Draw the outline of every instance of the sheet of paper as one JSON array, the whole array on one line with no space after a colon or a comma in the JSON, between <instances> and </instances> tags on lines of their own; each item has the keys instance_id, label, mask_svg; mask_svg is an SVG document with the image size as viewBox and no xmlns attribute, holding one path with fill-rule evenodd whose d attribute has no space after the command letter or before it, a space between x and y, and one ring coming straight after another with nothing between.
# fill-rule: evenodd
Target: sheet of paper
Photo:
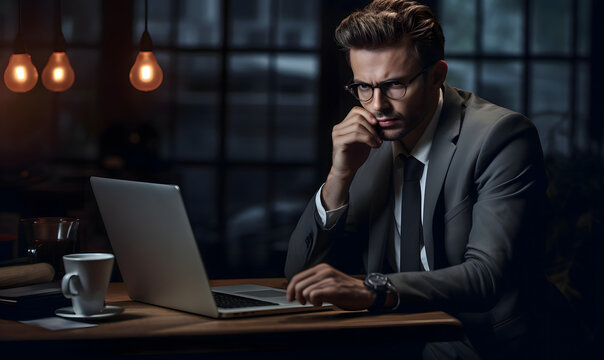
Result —
<instances>
[{"instance_id":1,"label":"sheet of paper","mask_svg":"<svg viewBox=\"0 0 604 360\"><path fill-rule=\"evenodd\" d=\"M48 318L33 319L35 320L20 321L21 323L39 326L53 331L58 330L63 330L81 328L85 328L97 326L97 324L93 324L89 323L81 322L65 319L58 317L46 317Z\"/></svg>"}]
</instances>

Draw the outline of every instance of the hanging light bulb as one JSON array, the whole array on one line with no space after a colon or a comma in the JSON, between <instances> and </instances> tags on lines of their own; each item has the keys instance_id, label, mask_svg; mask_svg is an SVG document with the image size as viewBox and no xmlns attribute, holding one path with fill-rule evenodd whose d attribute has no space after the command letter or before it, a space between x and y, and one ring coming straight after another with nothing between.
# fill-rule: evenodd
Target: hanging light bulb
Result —
<instances>
[{"instance_id":1,"label":"hanging light bulb","mask_svg":"<svg viewBox=\"0 0 604 360\"><path fill-rule=\"evenodd\" d=\"M31 60L30 54L26 53L16 53L16 52L10 56L8 65L4 73L4 81L9 90L14 92L23 93L29 91L36 85L38 78L38 72Z\"/></svg>"},{"instance_id":2,"label":"hanging light bulb","mask_svg":"<svg viewBox=\"0 0 604 360\"><path fill-rule=\"evenodd\" d=\"M74 71L65 52L54 51L50 56L47 64L43 70L42 75L42 84L49 90L57 92L61 92L69 89L73 85L75 78Z\"/></svg>"},{"instance_id":3,"label":"hanging light bulb","mask_svg":"<svg viewBox=\"0 0 604 360\"><path fill-rule=\"evenodd\" d=\"M14 44L14 53L10 56L8 65L4 73L4 82L10 91L22 93L29 91L36 85L38 78L38 72L31 60L31 55L26 51L24 42L21 35L21 18L20 1L19 4L19 9L18 32Z\"/></svg>"},{"instance_id":4,"label":"hanging light bulb","mask_svg":"<svg viewBox=\"0 0 604 360\"><path fill-rule=\"evenodd\" d=\"M147 30L147 0L145 2L145 28L140 41L140 48L136 60L129 73L129 78L132 86L141 91L152 91L158 88L162 82L163 78L163 73L152 51L152 43L151 38Z\"/></svg>"},{"instance_id":5,"label":"hanging light bulb","mask_svg":"<svg viewBox=\"0 0 604 360\"><path fill-rule=\"evenodd\" d=\"M61 29L60 8L60 3L58 3L58 25L58 30L54 50L42 72L42 83L49 91L61 92L67 90L73 85L75 78L74 72L66 53L66 43Z\"/></svg>"},{"instance_id":6,"label":"hanging light bulb","mask_svg":"<svg viewBox=\"0 0 604 360\"><path fill-rule=\"evenodd\" d=\"M135 62L130 71L129 78L132 86L141 91L151 91L157 89L163 81L163 73L153 53L150 45L147 47L143 45L147 42L152 43L149 34L146 30L141 39L141 46Z\"/></svg>"}]
</instances>

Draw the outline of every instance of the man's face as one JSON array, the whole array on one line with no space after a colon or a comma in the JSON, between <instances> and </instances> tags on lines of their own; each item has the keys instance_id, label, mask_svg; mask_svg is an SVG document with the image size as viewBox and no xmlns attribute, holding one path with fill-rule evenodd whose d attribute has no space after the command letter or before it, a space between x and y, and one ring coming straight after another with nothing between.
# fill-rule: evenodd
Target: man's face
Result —
<instances>
[{"instance_id":1,"label":"man's face","mask_svg":"<svg viewBox=\"0 0 604 360\"><path fill-rule=\"evenodd\" d=\"M434 110L438 95L424 78L430 72L426 72L415 80L409 85L405 96L399 100L393 100L386 97L379 88L374 89L373 98L367 102L361 102L362 106L376 117L378 121L377 131L383 140L402 140L407 145L406 137L413 145L422 133L427 123ZM354 82L369 84L374 86L384 81L396 79L406 83L421 71L422 67L418 60L413 56L409 45L405 42L400 46L395 46L377 49L362 49L354 48L350 50L350 63L354 76Z\"/></svg>"}]
</instances>

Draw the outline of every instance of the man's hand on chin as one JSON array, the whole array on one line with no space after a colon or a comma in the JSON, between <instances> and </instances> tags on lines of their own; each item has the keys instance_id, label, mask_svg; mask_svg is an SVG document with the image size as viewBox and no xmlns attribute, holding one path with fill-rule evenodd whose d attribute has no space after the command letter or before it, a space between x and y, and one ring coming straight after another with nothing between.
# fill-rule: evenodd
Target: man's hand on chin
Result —
<instances>
[{"instance_id":1,"label":"man's hand on chin","mask_svg":"<svg viewBox=\"0 0 604 360\"><path fill-rule=\"evenodd\" d=\"M347 275L339 271L327 264L320 264L312 268L303 271L294 276L288 284L287 293L287 297L289 301L297 300L303 304L310 303L316 306L320 306L324 302L330 303L342 309L349 310L357 310L366 309L374 303L376 295L364 286L363 281Z\"/></svg>"}]
</instances>

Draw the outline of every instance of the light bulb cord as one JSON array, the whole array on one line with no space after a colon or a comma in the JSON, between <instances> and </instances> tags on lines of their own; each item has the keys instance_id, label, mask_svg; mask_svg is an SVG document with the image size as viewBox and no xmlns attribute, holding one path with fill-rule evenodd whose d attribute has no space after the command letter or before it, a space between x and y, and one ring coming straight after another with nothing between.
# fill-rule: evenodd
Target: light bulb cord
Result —
<instances>
[{"instance_id":1,"label":"light bulb cord","mask_svg":"<svg viewBox=\"0 0 604 360\"><path fill-rule=\"evenodd\" d=\"M18 37L21 33L22 28L21 19L21 0L19 0L18 3L18 29L17 27Z\"/></svg>"},{"instance_id":2,"label":"light bulb cord","mask_svg":"<svg viewBox=\"0 0 604 360\"><path fill-rule=\"evenodd\" d=\"M147 27L148 11L148 0L145 0L145 28L140 41L140 47L139 51L152 51L152 41Z\"/></svg>"},{"instance_id":3,"label":"light bulb cord","mask_svg":"<svg viewBox=\"0 0 604 360\"><path fill-rule=\"evenodd\" d=\"M15 54L20 54L27 53L24 42L22 36L21 27L22 29L22 23L21 19L22 15L21 6L21 0L19 0L18 3L18 24L17 33L13 46L13 50Z\"/></svg>"},{"instance_id":4,"label":"light bulb cord","mask_svg":"<svg viewBox=\"0 0 604 360\"><path fill-rule=\"evenodd\" d=\"M55 6L56 20L56 35L54 47L55 52L66 52L66 42L62 30L61 0L55 0L56 8Z\"/></svg>"},{"instance_id":5,"label":"light bulb cord","mask_svg":"<svg viewBox=\"0 0 604 360\"><path fill-rule=\"evenodd\" d=\"M57 32L62 34L62 17L61 8L62 10L61 0L56 0L56 24Z\"/></svg>"}]
</instances>

